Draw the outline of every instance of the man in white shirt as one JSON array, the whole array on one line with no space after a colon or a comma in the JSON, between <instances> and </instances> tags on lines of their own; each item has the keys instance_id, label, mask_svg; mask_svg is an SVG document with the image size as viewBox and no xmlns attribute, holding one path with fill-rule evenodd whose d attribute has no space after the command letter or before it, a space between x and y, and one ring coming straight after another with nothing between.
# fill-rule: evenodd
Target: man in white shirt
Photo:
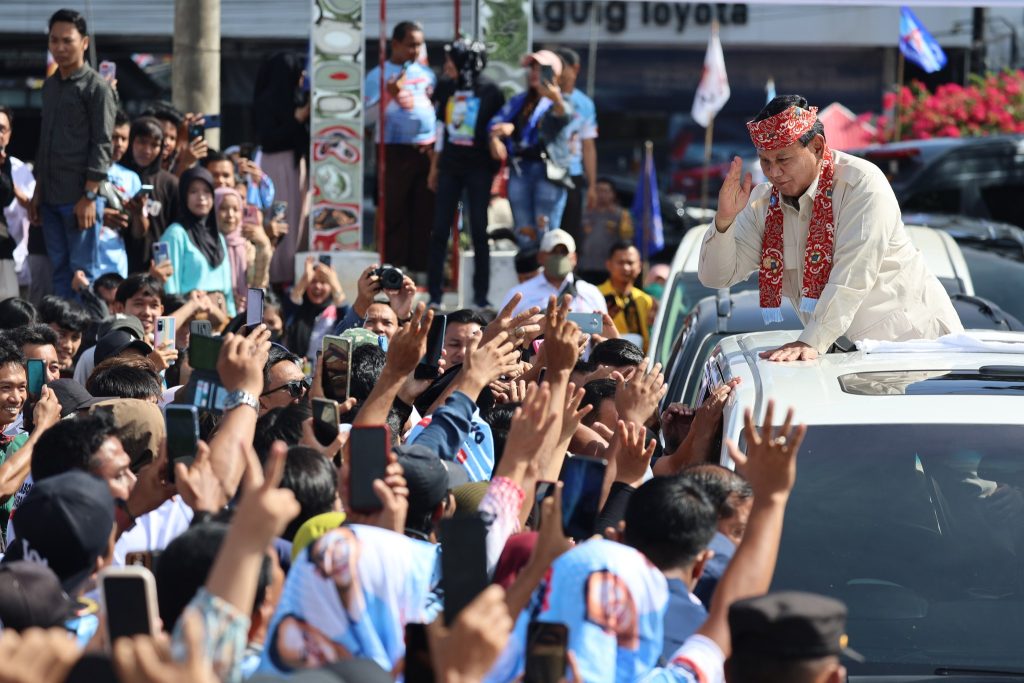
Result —
<instances>
[{"instance_id":1,"label":"man in white shirt","mask_svg":"<svg viewBox=\"0 0 1024 683\"><path fill-rule=\"evenodd\" d=\"M742 161L736 156L720 193L718 210L702 246L698 274L705 287L729 287L758 270L762 312L766 322L781 322L781 295L792 301L805 328L798 340L760 355L772 361L814 360L842 336L851 341L870 339L892 341L935 338L964 330L946 292L908 237L895 196L882 171L869 162L828 148L816 109L797 94L775 97L747 127L769 182L753 188L750 173L742 177Z\"/></svg>"},{"instance_id":2,"label":"man in white shirt","mask_svg":"<svg viewBox=\"0 0 1024 683\"><path fill-rule=\"evenodd\" d=\"M516 293L522 293L522 298L515 310L514 315L535 306L545 310L550 296L562 297L566 294L572 295L571 310L575 312L594 312L607 313L607 306L604 297L595 285L575 278L573 272L577 264L576 242L569 233L558 228L545 233L540 243L538 257L542 270L534 277L521 283L509 291L502 304L503 308Z\"/></svg>"}]
</instances>

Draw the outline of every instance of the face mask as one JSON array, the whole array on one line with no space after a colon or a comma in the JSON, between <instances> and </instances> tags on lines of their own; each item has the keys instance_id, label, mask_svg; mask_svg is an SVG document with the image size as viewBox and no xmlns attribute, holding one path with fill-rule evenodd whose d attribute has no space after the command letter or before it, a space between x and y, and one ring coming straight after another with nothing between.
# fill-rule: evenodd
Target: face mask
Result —
<instances>
[{"instance_id":1,"label":"face mask","mask_svg":"<svg viewBox=\"0 0 1024 683\"><path fill-rule=\"evenodd\" d=\"M572 266L569 255L549 254L544 263L544 268L546 273L559 278L563 278L572 271Z\"/></svg>"}]
</instances>

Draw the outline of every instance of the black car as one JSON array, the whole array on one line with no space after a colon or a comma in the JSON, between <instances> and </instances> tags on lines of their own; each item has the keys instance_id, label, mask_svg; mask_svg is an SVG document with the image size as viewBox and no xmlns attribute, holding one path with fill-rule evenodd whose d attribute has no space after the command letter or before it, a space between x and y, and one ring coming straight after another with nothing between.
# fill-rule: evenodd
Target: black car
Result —
<instances>
[{"instance_id":1,"label":"black car","mask_svg":"<svg viewBox=\"0 0 1024 683\"><path fill-rule=\"evenodd\" d=\"M1003 222L952 214L906 213L901 217L906 225L923 226L941 230L949 234L961 247L968 246L992 252L1019 261L1024 261L1024 228Z\"/></svg>"}]
</instances>

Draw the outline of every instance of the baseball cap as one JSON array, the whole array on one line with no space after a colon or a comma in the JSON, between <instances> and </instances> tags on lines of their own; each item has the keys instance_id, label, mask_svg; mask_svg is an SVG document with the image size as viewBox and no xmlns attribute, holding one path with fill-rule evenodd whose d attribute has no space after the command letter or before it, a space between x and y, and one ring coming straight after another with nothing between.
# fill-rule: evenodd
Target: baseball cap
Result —
<instances>
[{"instance_id":1,"label":"baseball cap","mask_svg":"<svg viewBox=\"0 0 1024 683\"><path fill-rule=\"evenodd\" d=\"M146 338L143 326L140 320L136 316L128 314L118 314L114 317L103 321L99 324L97 338L102 337L112 330L123 330L129 332L136 338L142 340Z\"/></svg>"},{"instance_id":2,"label":"baseball cap","mask_svg":"<svg viewBox=\"0 0 1024 683\"><path fill-rule=\"evenodd\" d=\"M524 56L521 61L521 66L529 66L535 62L541 65L551 67L556 77L560 76L563 64L561 58L556 54L549 50L540 50Z\"/></svg>"},{"instance_id":3,"label":"baseball cap","mask_svg":"<svg viewBox=\"0 0 1024 683\"><path fill-rule=\"evenodd\" d=\"M373 345L380 346L379 336L371 330L360 327L354 327L346 330L339 336L343 339L348 339L352 341L352 346L353 350L358 347L364 345Z\"/></svg>"},{"instance_id":4,"label":"baseball cap","mask_svg":"<svg viewBox=\"0 0 1024 683\"><path fill-rule=\"evenodd\" d=\"M118 355L129 349L137 349L143 356L148 356L153 350L151 346L123 329L116 329L108 332L97 341L94 353L95 364L98 365L105 360Z\"/></svg>"},{"instance_id":5,"label":"baseball cap","mask_svg":"<svg viewBox=\"0 0 1024 683\"><path fill-rule=\"evenodd\" d=\"M561 245L566 247L569 253L576 252L576 244L574 239L571 234L566 231L559 229L555 229L547 231L543 236L540 243L539 250L545 252L549 252L553 251L555 247Z\"/></svg>"},{"instance_id":6,"label":"baseball cap","mask_svg":"<svg viewBox=\"0 0 1024 683\"><path fill-rule=\"evenodd\" d=\"M449 484L448 471L436 453L427 446L412 443L395 449L398 461L402 465L409 490L409 517L415 519L430 512L445 499L450 488Z\"/></svg>"},{"instance_id":7,"label":"baseball cap","mask_svg":"<svg viewBox=\"0 0 1024 683\"><path fill-rule=\"evenodd\" d=\"M62 378L50 382L47 386L53 391L61 406L61 418L63 418L90 407L101 401L108 400L105 398L93 397L80 383L72 379Z\"/></svg>"},{"instance_id":8,"label":"baseball cap","mask_svg":"<svg viewBox=\"0 0 1024 683\"><path fill-rule=\"evenodd\" d=\"M0 621L4 628L19 631L34 627L47 628L58 626L75 615L77 605L65 593L58 578L52 570L41 564L22 560L0 563Z\"/></svg>"},{"instance_id":9,"label":"baseball cap","mask_svg":"<svg viewBox=\"0 0 1024 683\"><path fill-rule=\"evenodd\" d=\"M57 575L66 592L73 594L80 583L93 572L97 558L106 553L114 522L114 501L105 482L83 471L73 470L37 482L17 510L16 519L17 540L9 549L4 561L28 560L46 565Z\"/></svg>"},{"instance_id":10,"label":"baseball cap","mask_svg":"<svg viewBox=\"0 0 1024 683\"><path fill-rule=\"evenodd\" d=\"M163 413L157 405L146 399L115 398L100 399L89 411L107 410L111 413L118 430L118 436L125 450L131 458L131 468L136 474L158 456L160 443L166 437L166 427Z\"/></svg>"},{"instance_id":11,"label":"baseball cap","mask_svg":"<svg viewBox=\"0 0 1024 683\"><path fill-rule=\"evenodd\" d=\"M291 561L295 562L300 553L325 533L342 525L346 518L346 514L342 512L327 512L312 517L302 524L295 533L291 546Z\"/></svg>"},{"instance_id":12,"label":"baseball cap","mask_svg":"<svg viewBox=\"0 0 1024 683\"><path fill-rule=\"evenodd\" d=\"M857 660L862 660L861 656L848 648L845 630L847 611L843 603L830 597L798 591L783 591L738 601L730 607L728 616L734 656L784 661L817 659L823 657L844 655Z\"/></svg>"}]
</instances>

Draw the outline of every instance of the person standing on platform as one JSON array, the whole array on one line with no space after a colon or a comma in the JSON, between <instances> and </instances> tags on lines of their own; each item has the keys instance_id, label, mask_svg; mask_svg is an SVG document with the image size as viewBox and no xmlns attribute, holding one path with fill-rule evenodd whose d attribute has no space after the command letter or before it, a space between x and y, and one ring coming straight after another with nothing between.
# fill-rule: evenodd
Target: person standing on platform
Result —
<instances>
[{"instance_id":1,"label":"person standing on platform","mask_svg":"<svg viewBox=\"0 0 1024 683\"><path fill-rule=\"evenodd\" d=\"M560 227L570 233L578 241L581 236L583 211L593 209L597 200L597 156L595 139L599 136L595 105L592 99L576 86L581 66L579 54L572 49L563 47L556 50L563 63L559 84L573 111L572 119L568 127L569 133L570 162L569 169L574 187L568 190L567 200Z\"/></svg>"}]
</instances>

